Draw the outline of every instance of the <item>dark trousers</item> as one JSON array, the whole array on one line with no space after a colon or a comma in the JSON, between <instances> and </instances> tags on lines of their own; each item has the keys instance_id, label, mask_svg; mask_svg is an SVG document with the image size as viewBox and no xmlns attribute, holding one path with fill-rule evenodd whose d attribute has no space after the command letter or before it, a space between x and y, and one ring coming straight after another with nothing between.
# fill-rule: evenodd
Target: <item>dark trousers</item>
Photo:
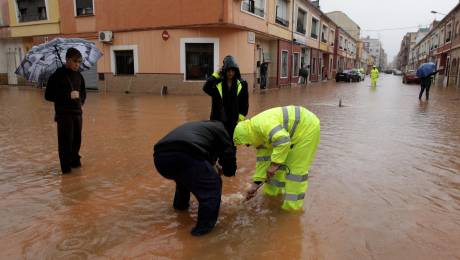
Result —
<instances>
[{"instance_id":1,"label":"dark trousers","mask_svg":"<svg viewBox=\"0 0 460 260\"><path fill-rule=\"evenodd\" d=\"M426 91L426 100L430 99L429 98L429 92L431 84L431 79L429 80L422 79L421 82L421 90L419 95L419 99L421 99L424 91Z\"/></svg>"},{"instance_id":2,"label":"dark trousers","mask_svg":"<svg viewBox=\"0 0 460 260\"><path fill-rule=\"evenodd\" d=\"M58 144L59 156L62 172L68 172L71 168L71 166L78 165L80 164L80 157L79 152L81 145L82 119L82 115L56 115L57 128L58 134Z\"/></svg>"},{"instance_id":3,"label":"dark trousers","mask_svg":"<svg viewBox=\"0 0 460 260\"><path fill-rule=\"evenodd\" d=\"M211 164L205 160L196 159L185 153L181 152L161 152L154 154L154 161L157 171L164 177L175 181L176 185L176 189L173 204L174 208L182 210L189 208L190 192L196 197L199 203L197 228L212 228L216 224L220 207L222 188L222 180Z\"/></svg>"}]
</instances>

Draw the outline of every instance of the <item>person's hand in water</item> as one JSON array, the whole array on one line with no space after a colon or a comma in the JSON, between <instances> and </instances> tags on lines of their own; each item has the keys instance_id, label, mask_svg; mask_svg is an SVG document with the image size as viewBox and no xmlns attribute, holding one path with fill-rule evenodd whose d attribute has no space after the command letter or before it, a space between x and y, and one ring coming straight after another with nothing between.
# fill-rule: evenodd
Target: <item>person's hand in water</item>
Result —
<instances>
[{"instance_id":1,"label":"person's hand in water","mask_svg":"<svg viewBox=\"0 0 460 260\"><path fill-rule=\"evenodd\" d=\"M257 191L260 187L263 184L261 183L252 183L249 189L247 190L246 195L246 201L250 200L251 199L256 196Z\"/></svg>"}]
</instances>

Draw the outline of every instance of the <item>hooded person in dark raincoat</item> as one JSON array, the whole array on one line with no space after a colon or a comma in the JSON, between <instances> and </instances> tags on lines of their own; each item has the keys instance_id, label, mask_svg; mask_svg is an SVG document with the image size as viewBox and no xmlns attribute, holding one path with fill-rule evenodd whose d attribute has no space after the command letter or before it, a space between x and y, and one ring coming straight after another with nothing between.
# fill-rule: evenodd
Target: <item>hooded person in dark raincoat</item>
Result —
<instances>
[{"instance_id":1,"label":"hooded person in dark raincoat","mask_svg":"<svg viewBox=\"0 0 460 260\"><path fill-rule=\"evenodd\" d=\"M248 112L249 104L248 85L246 81L242 80L239 68L234 58L229 55L224 58L223 62L223 66L220 72L214 72L210 78L206 82L203 88L203 91L212 97L212 106L210 119L220 121L223 123L227 131L231 137L238 122L244 120Z\"/></svg>"}]
</instances>

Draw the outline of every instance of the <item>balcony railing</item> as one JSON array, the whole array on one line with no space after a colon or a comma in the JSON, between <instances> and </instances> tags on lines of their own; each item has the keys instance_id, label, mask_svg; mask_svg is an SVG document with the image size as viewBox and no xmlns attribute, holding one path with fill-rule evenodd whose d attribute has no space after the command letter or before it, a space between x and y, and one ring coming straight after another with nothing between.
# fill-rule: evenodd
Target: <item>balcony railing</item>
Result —
<instances>
[{"instance_id":1,"label":"balcony railing","mask_svg":"<svg viewBox=\"0 0 460 260\"><path fill-rule=\"evenodd\" d=\"M285 18L278 17L277 15L276 19L276 23L277 23L286 27L290 26L289 25L289 21L284 19Z\"/></svg>"},{"instance_id":2,"label":"balcony railing","mask_svg":"<svg viewBox=\"0 0 460 260\"><path fill-rule=\"evenodd\" d=\"M34 14L36 15L20 15L19 18L19 22L29 22L38 21L47 20L47 19L46 15Z\"/></svg>"},{"instance_id":3,"label":"balcony railing","mask_svg":"<svg viewBox=\"0 0 460 260\"><path fill-rule=\"evenodd\" d=\"M297 33L304 34L306 33L306 29L302 27L300 27L298 26L296 30Z\"/></svg>"},{"instance_id":4,"label":"balcony railing","mask_svg":"<svg viewBox=\"0 0 460 260\"><path fill-rule=\"evenodd\" d=\"M318 35L312 32L311 35L312 38L317 39L318 37Z\"/></svg>"}]
</instances>

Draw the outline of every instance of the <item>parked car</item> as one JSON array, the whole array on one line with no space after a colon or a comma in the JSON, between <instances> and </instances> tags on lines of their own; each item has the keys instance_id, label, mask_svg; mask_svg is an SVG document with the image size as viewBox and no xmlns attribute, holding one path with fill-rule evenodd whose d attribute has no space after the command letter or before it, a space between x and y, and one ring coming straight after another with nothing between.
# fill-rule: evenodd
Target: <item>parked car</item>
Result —
<instances>
[{"instance_id":1,"label":"parked car","mask_svg":"<svg viewBox=\"0 0 460 260\"><path fill-rule=\"evenodd\" d=\"M393 73L393 75L399 75L397 76L402 75L403 75L402 71L398 70L394 70Z\"/></svg>"},{"instance_id":2,"label":"parked car","mask_svg":"<svg viewBox=\"0 0 460 260\"><path fill-rule=\"evenodd\" d=\"M341 72L338 72L336 75L336 82L344 81L345 82L359 82L361 79L359 74L358 73L358 72L350 70L345 70Z\"/></svg>"},{"instance_id":3,"label":"parked car","mask_svg":"<svg viewBox=\"0 0 460 260\"><path fill-rule=\"evenodd\" d=\"M365 76L367 76L358 69L353 69L353 72L357 73L359 76L360 81L364 81L365 80Z\"/></svg>"},{"instance_id":4,"label":"parked car","mask_svg":"<svg viewBox=\"0 0 460 260\"><path fill-rule=\"evenodd\" d=\"M391 69L387 69L383 71L385 72L383 73L388 74L393 74L393 70Z\"/></svg>"},{"instance_id":5,"label":"parked car","mask_svg":"<svg viewBox=\"0 0 460 260\"><path fill-rule=\"evenodd\" d=\"M419 79L416 75L416 71L414 70L408 70L403 74L403 78L402 80L403 84L408 84L413 83L420 84L420 77Z\"/></svg>"}]
</instances>

